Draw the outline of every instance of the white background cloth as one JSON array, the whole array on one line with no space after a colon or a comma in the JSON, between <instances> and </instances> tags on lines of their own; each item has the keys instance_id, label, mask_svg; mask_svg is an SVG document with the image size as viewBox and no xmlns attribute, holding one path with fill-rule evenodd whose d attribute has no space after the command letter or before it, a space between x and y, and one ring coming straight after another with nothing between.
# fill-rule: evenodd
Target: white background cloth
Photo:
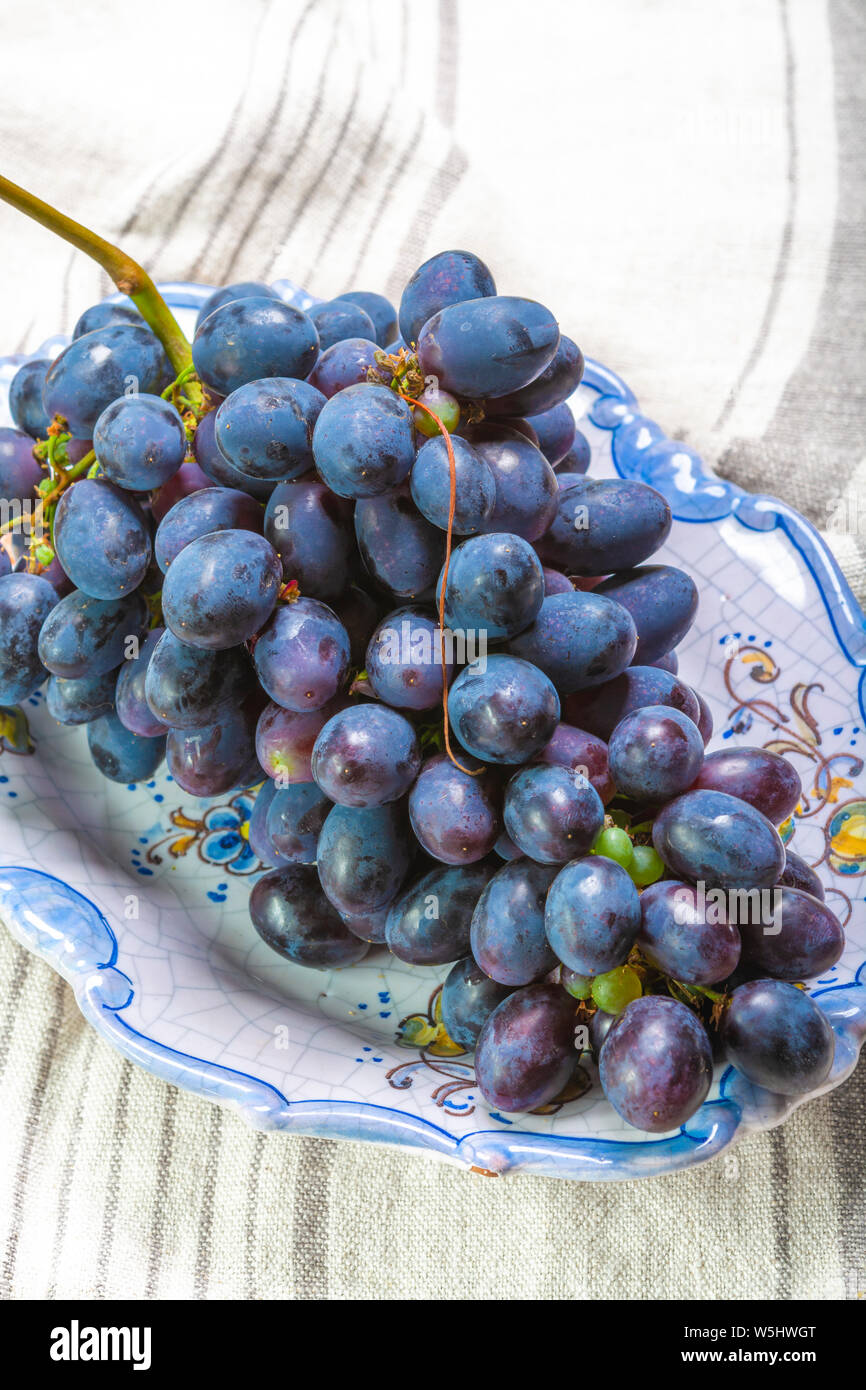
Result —
<instances>
[{"instance_id":1,"label":"white background cloth","mask_svg":"<svg viewBox=\"0 0 866 1390\"><path fill-rule=\"evenodd\" d=\"M858 0L735 0L720 9L683 0L388 0L155 0L136 12L115 0L81 0L65 8L35 0L0 0L5 61L0 138L3 172L124 245L160 279L291 278L324 297L352 287L398 292L413 267L438 248L465 246L488 260L502 293L526 293L552 306L569 335L628 379L648 413L746 488L781 494L826 530L861 599L866 588L863 433L864 267L864 10ZM5 1297L499 1298L504 1297L862 1297L866 1291L864 1070L836 1092L703 1169L639 1184L586 1186L524 1177L489 1180L393 1152L325 1141L254 1136L236 1119L138 1073L91 1035L65 986L0 932L0 1290ZM0 205L2 352L30 350L111 288L88 260Z\"/></svg>"}]
</instances>

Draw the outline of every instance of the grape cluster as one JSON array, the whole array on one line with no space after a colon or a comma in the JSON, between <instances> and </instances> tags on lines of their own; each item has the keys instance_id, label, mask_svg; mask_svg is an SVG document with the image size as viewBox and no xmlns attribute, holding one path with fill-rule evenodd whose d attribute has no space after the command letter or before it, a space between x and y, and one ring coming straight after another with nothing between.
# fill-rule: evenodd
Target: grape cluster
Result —
<instances>
[{"instance_id":1,"label":"grape cluster","mask_svg":"<svg viewBox=\"0 0 866 1390\"><path fill-rule=\"evenodd\" d=\"M708 1096L715 1048L755 1083L786 1094L812 1090L826 1080L834 1054L830 1025L801 985L838 961L845 938L813 871L784 846L776 828L798 805L799 777L776 753L744 748L704 754L713 726L705 701L678 676L675 649L694 621L699 594L689 574L652 560L672 528L667 501L644 483L588 476L590 449L566 403L581 379L584 357L544 305L498 293L489 269L471 253L444 251L415 271L396 310L382 295L352 291L302 313L258 281L217 290L201 308L188 371L174 376L159 340L131 304L89 308L57 360L25 363L11 385L15 429L0 430L0 495L40 498L50 531L21 558L0 549L0 703L23 701L48 678L47 709L61 724L84 724L94 765L123 784L150 777L163 759L183 791L203 798L258 785L248 838L265 867L250 896L251 924L269 946L296 965L347 967L381 944L407 964L451 966L441 996L443 1024L456 1044L475 1053L478 1087L501 1112L548 1106L575 1080L582 1028L605 1094L626 1122L656 1133L679 1127ZM735 907L772 889L770 917L744 920Z\"/></svg>"}]
</instances>

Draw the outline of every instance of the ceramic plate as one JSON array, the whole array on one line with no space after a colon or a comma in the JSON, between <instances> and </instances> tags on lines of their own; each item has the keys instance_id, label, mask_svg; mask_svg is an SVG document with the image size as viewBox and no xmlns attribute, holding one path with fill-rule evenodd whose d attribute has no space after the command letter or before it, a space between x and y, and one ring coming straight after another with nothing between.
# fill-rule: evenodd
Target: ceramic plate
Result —
<instances>
[{"instance_id":1,"label":"ceramic plate","mask_svg":"<svg viewBox=\"0 0 866 1390\"><path fill-rule=\"evenodd\" d=\"M717 1155L745 1133L780 1123L793 1101L758 1090L720 1066L707 1102L679 1132L649 1137L623 1124L595 1084L581 1099L528 1116L490 1111L476 1088L471 1056L455 1051L439 1025L438 991L447 970L406 967L379 948L357 967L327 974L285 963L256 937L247 914L247 896L260 867L245 838L252 797L246 792L202 803L180 792L163 768L148 784L118 787L102 779L90 764L84 730L59 728L48 716L41 691L17 711L0 710L0 913L14 936L69 980L85 1018L119 1051L157 1076L236 1109L255 1128L397 1144L493 1174L516 1170L577 1179L624 1179L678 1170ZM709 474L691 450L667 440L659 426L642 416L632 392L612 371L592 361L572 404L592 448L592 474L641 478L667 495L677 520L659 559L686 567L701 587L700 615L680 649L680 673L707 698L716 724L712 748L749 743L783 752L802 774L804 801L781 833L821 874L830 904L846 924L847 948L838 965L810 987L837 1032L836 1062L826 1088L837 1085L852 1071L866 1028L866 787L864 783L866 622L828 550L810 524L779 500L747 494ZM162 288L188 333L207 287L174 284ZM0 422L9 424L5 395L20 358L0 361ZM276 288L303 308L313 301L286 281ZM37 355L54 355L64 340L51 340Z\"/></svg>"}]
</instances>

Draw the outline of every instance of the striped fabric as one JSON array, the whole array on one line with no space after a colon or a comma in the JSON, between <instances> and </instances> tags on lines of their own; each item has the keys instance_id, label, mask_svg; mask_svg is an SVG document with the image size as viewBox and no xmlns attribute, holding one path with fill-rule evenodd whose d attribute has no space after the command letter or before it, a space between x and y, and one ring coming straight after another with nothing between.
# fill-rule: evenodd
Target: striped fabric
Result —
<instances>
[{"instance_id":1,"label":"striped fabric","mask_svg":"<svg viewBox=\"0 0 866 1390\"><path fill-rule=\"evenodd\" d=\"M860 598L866 596L866 462L863 457L864 247L866 18L860 0L731 0L718 15L684 0L535 0L389 0L150 1L144 34L112 0L49 7L45 0L6 0L3 171L121 241L163 279L275 278L284 274L326 297L352 286L398 293L411 268L437 248L468 245L489 260L501 288L547 301L586 351L620 369L650 413L740 484L784 496L826 531ZM530 1178L487 1179L400 1153L334 1142L253 1135L238 1119L154 1081L95 1040L62 981L0 933L0 1291L5 1298L780 1298L866 1297L866 1067L835 1092L701 1170L639 1184L588 1186ZM72 322L109 288L87 260L0 208L3 351L23 350Z\"/></svg>"}]
</instances>

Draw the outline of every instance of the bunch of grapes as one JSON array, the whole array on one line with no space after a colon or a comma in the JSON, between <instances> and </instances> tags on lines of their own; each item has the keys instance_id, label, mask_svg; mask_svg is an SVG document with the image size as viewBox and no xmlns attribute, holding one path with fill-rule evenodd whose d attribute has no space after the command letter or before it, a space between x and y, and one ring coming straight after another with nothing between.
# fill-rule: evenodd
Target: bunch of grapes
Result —
<instances>
[{"instance_id":1,"label":"bunch of grapes","mask_svg":"<svg viewBox=\"0 0 866 1390\"><path fill-rule=\"evenodd\" d=\"M264 866L249 897L252 926L272 949L299 966L347 968L382 943L405 963L452 967L442 990L442 1019L453 1041L475 1054L478 1085L492 1108L527 1112L574 1088L582 1026L608 1099L630 1125L661 1132L680 1126L706 1099L716 1046L754 1083L788 1094L817 1088L831 1069L834 1038L824 1015L800 986L839 959L844 935L813 871L784 847L776 828L797 806L801 784L784 759L757 749L704 753L713 728L705 701L679 677L675 649L694 621L699 594L686 572L650 561L672 527L666 499L644 483L589 476L590 449L566 403L582 378L583 354L541 303L498 294L490 271L476 255L448 250L414 273L396 310L382 295L355 291L301 313L261 282L227 286L202 305L188 364L177 373L158 335L130 301L87 309L57 360L26 362L11 385L15 429L0 430L0 494L37 499L44 531L23 556L0 550L0 703L23 701L47 679L47 708L61 724L83 724L95 767L121 784L149 779L163 760L182 791L201 798L258 786L248 836ZM774 889L771 923L740 920L716 899Z\"/></svg>"}]
</instances>

